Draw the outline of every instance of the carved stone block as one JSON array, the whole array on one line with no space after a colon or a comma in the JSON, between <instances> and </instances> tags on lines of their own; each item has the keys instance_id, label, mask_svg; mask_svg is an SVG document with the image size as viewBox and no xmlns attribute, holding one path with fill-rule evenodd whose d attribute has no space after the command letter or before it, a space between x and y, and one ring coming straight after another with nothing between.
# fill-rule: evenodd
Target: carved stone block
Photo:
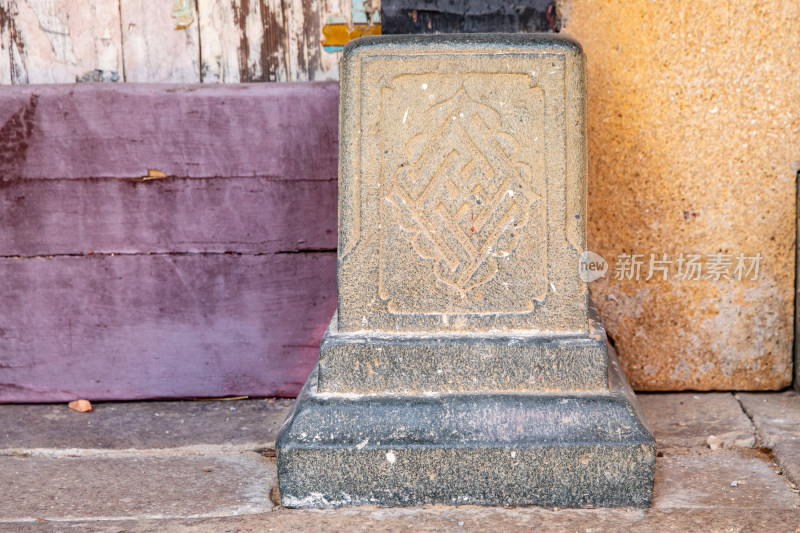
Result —
<instances>
[{"instance_id":1,"label":"carved stone block","mask_svg":"<svg viewBox=\"0 0 800 533\"><path fill-rule=\"evenodd\" d=\"M502 51L479 39L437 38L399 38L390 40L365 40L349 48L342 62L341 121L339 331L547 331L557 333L587 333L587 290L575 267L585 242L585 132L583 54L568 43L540 38L508 39Z\"/></svg>"},{"instance_id":2,"label":"carved stone block","mask_svg":"<svg viewBox=\"0 0 800 533\"><path fill-rule=\"evenodd\" d=\"M279 481L284 506L301 507L365 503L387 505L442 503L581 505L647 505L652 487L654 458L653 437L636 413L623 375L609 355L605 333L579 274L579 254L585 249L586 139L584 56L576 42L550 35L454 35L364 38L346 46L341 68L338 309L323 339L319 362L278 440Z\"/></svg>"}]
</instances>

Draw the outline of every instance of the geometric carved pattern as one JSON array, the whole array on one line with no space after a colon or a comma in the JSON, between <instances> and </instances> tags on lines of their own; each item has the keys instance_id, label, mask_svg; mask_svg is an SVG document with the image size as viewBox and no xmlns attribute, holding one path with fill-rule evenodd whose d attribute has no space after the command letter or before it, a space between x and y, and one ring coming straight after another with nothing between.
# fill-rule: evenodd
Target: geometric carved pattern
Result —
<instances>
[{"instance_id":1,"label":"geometric carved pattern","mask_svg":"<svg viewBox=\"0 0 800 533\"><path fill-rule=\"evenodd\" d=\"M542 198L531 189L531 167L518 160L520 142L511 134L501 131L500 114L494 109L471 99L462 85L451 97L430 107L425 114L431 118L446 116L444 122L433 133L422 133L410 139L404 147L411 163L398 168L393 177L393 185L385 199L399 210L397 220L417 255L425 260L432 260L433 274L438 281L457 290L463 302L468 300L470 290L491 280L498 272L497 259L513 255L529 218L531 205Z\"/></svg>"}]
</instances>

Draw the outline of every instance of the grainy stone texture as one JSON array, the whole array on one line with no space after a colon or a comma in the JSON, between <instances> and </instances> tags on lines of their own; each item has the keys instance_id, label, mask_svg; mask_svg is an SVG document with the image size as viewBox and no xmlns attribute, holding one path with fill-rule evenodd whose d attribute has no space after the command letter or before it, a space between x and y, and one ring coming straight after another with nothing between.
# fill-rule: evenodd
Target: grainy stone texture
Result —
<instances>
[{"instance_id":1,"label":"grainy stone texture","mask_svg":"<svg viewBox=\"0 0 800 533\"><path fill-rule=\"evenodd\" d=\"M671 449L664 452L658 463L653 507L658 509L681 508L710 508L727 507L742 508L797 509L800 504L800 497L773 464L771 457L757 449L720 450L714 451L694 448L686 450Z\"/></svg>"},{"instance_id":2,"label":"grainy stone texture","mask_svg":"<svg viewBox=\"0 0 800 533\"><path fill-rule=\"evenodd\" d=\"M320 392L358 392L516 390L597 390L603 379L604 334L590 327L587 284L580 279L577 258L585 246L586 164L584 58L578 43L551 35L474 35L367 37L347 45L343 58L340 98L339 255L337 316L322 345ZM561 341L573 357L573 369L558 368L552 361L555 350L542 350L539 363L561 376L545 379L546 368L518 376L516 366L540 349L532 336ZM449 368L429 364L448 350L458 354L449 364L457 367L461 357L466 369L436 382L416 375ZM423 334L415 346L386 346L387 335L400 342L402 333ZM376 376L331 376L329 370L358 373L361 368ZM370 356L358 344L379 346ZM585 341L583 346L569 346L570 340ZM501 344L512 346L501 356Z\"/></svg>"},{"instance_id":3,"label":"grainy stone texture","mask_svg":"<svg viewBox=\"0 0 800 533\"><path fill-rule=\"evenodd\" d=\"M597 509L591 510L551 510L536 508L520 509L457 507L433 507L421 509L286 510L234 517L154 520L150 519L106 522L79 521L70 523L0 524L0 531L11 533L28 532L48 532L141 533L160 533L166 531L177 531L188 533L241 533L264 532L296 533L363 532L367 533L430 532L484 533L490 531L517 533L532 531L547 533L615 531L636 531L666 533L683 533L695 531L727 533L732 531L746 533L761 533L768 531L796 533L799 511L784 509L736 509L731 507L710 509L626 510Z\"/></svg>"},{"instance_id":4,"label":"grainy stone texture","mask_svg":"<svg viewBox=\"0 0 800 533\"><path fill-rule=\"evenodd\" d=\"M797 215L796 228L795 265L796 270L795 285L794 342L793 348L794 358L794 370L793 385L794 389L800 392L800 311L798 303L800 300L800 283L797 282L800 280L800 246L797 245L800 241L800 209L798 209L796 215ZM796 203L800 208L800 187L797 188ZM800 182L800 168L797 172L798 182Z\"/></svg>"},{"instance_id":5,"label":"grainy stone texture","mask_svg":"<svg viewBox=\"0 0 800 533\"><path fill-rule=\"evenodd\" d=\"M610 393L543 395L519 394L450 394L414 396L316 394L316 374L312 374L277 441L279 477L282 504L288 507L323 507L349 505L409 506L434 503L491 505L596 506L648 506L652 489L655 453L652 434L634 410L631 393L614 354L609 360Z\"/></svg>"},{"instance_id":6,"label":"grainy stone texture","mask_svg":"<svg viewBox=\"0 0 800 533\"><path fill-rule=\"evenodd\" d=\"M796 439L800 439L800 394L794 391L789 391L781 393L739 393L737 396L746 412L755 425L761 445L771 448L781 441Z\"/></svg>"},{"instance_id":7,"label":"grainy stone texture","mask_svg":"<svg viewBox=\"0 0 800 533\"><path fill-rule=\"evenodd\" d=\"M683 447L752 447L755 443L755 433L752 423L743 411L739 403L731 393L672 393L670 394L638 394L637 398L656 437L656 443L659 448L674 446Z\"/></svg>"},{"instance_id":8,"label":"grainy stone texture","mask_svg":"<svg viewBox=\"0 0 800 533\"><path fill-rule=\"evenodd\" d=\"M647 0L571 0L561 4L564 30L579 39L588 57L589 199L588 246L611 262L611 275L592 284L592 292L610 337L614 339L627 374L635 390L765 390L782 388L790 384L794 294L795 182L800 160L800 90L795 69L800 62L800 32L795 31L800 5L792 0L765 3L754 0L734 2L654 2ZM651 253L674 260L682 254L720 254L763 256L757 281L676 281L677 265L672 263L667 282L659 272L645 282ZM610 279L619 254L645 254L640 281Z\"/></svg>"},{"instance_id":9,"label":"grainy stone texture","mask_svg":"<svg viewBox=\"0 0 800 533\"><path fill-rule=\"evenodd\" d=\"M272 506L268 494L275 481L274 468L256 452L236 457L142 457L74 458L0 457L0 483L4 488L0 504L0 521L40 518L46 519L150 517L233 514L241 512L269 511Z\"/></svg>"},{"instance_id":10,"label":"grainy stone texture","mask_svg":"<svg viewBox=\"0 0 800 533\"><path fill-rule=\"evenodd\" d=\"M649 505L654 475L655 440L639 413L615 355L608 353L607 340L579 271L579 255L585 248L586 149L584 56L578 43L552 35L479 35L366 37L346 45L341 66L340 121L338 308L322 343L320 361L281 430L276 444L281 502L288 507L323 507L348 505L409 506L427 504L542 505L568 507Z\"/></svg>"},{"instance_id":11,"label":"grainy stone texture","mask_svg":"<svg viewBox=\"0 0 800 533\"><path fill-rule=\"evenodd\" d=\"M800 439L794 439L779 442L772 450L775 458L776 464L780 467L782 472L796 487L800 487Z\"/></svg>"},{"instance_id":12,"label":"grainy stone texture","mask_svg":"<svg viewBox=\"0 0 800 533\"><path fill-rule=\"evenodd\" d=\"M368 332L340 334L334 317L323 339L320 356L318 391L329 393L422 393L430 391L455 392L522 391L605 391L608 387L607 350L605 333L594 311L590 324L590 336L549 338L536 333L517 332L499 335L477 334L376 334Z\"/></svg>"},{"instance_id":13,"label":"grainy stone texture","mask_svg":"<svg viewBox=\"0 0 800 533\"><path fill-rule=\"evenodd\" d=\"M366 37L349 44L342 59L339 218L338 330L343 333L358 331L403 332L505 332L517 330L575 334L588 334L588 291L578 272L578 256L585 244L585 140L584 58L579 46L572 41L544 34L506 35Z\"/></svg>"},{"instance_id":14,"label":"grainy stone texture","mask_svg":"<svg viewBox=\"0 0 800 533\"><path fill-rule=\"evenodd\" d=\"M87 449L141 449L204 445L243 445L264 446L273 445L279 428L291 405L291 400L264 400L111 403L93 403L93 412L82 414L69 409L66 404L8 405L0 408L0 450L37 448L54 449L78 448Z\"/></svg>"}]
</instances>

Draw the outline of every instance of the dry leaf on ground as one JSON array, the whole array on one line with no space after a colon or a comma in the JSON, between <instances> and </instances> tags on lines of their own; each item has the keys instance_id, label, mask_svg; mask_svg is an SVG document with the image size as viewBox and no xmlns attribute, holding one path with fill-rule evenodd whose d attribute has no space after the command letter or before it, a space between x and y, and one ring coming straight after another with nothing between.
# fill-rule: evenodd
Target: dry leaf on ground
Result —
<instances>
[{"instance_id":1,"label":"dry leaf on ground","mask_svg":"<svg viewBox=\"0 0 800 533\"><path fill-rule=\"evenodd\" d=\"M81 413L86 412L92 412L92 405L88 400L80 399L73 401L69 402L68 407Z\"/></svg>"}]
</instances>

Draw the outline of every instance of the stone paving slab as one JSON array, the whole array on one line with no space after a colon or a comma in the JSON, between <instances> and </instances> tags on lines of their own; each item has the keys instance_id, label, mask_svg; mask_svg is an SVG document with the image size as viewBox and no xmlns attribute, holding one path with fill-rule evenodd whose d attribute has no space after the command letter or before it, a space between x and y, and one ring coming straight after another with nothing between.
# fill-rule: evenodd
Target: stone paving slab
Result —
<instances>
[{"instance_id":1,"label":"stone paving slab","mask_svg":"<svg viewBox=\"0 0 800 533\"><path fill-rule=\"evenodd\" d=\"M658 457L653 508L642 512L622 509L576 510L517 509L517 514L508 514L508 509L437 507L407 510L397 509L344 508L336 511L305 512L284 510L248 518L243 516L271 509L267 496L276 481L274 460L251 452L238 459L222 457L27 459L0 458L0 469L16 497L0 505L0 521L29 520L13 524L35 530L40 524L29 521L42 517L59 531L80 530L79 524L96 531L162 531L166 530L217 531L225 525L225 530L245 531L253 527L263 531L337 530L365 530L390 531L411 523L419 531L452 528L472 517L477 531L489 516L510 528L544 522L571 528L590 527L600 521L609 526L646 525L659 529L679 530L724 510L736 510L732 515L726 511L720 524L757 524L749 514L742 523L740 511L747 508L756 513L767 509L778 518L771 525L793 522L800 527L800 498L764 451L753 449L721 450L670 448ZM161 517L169 521L130 522L125 516L147 520ZM194 516L221 518L213 521L186 520ZM88 522L89 517L105 521ZM365 527L371 523L378 529Z\"/></svg>"},{"instance_id":2,"label":"stone paving slab","mask_svg":"<svg viewBox=\"0 0 800 533\"><path fill-rule=\"evenodd\" d=\"M267 400L101 403L93 403L93 412L81 413L68 408L66 404L18 405L5 405L0 408L0 449L56 448L61 449L139 449L222 444L228 445L251 444L255 447L273 447L277 432L294 400L269 399Z\"/></svg>"},{"instance_id":3,"label":"stone paving slab","mask_svg":"<svg viewBox=\"0 0 800 533\"><path fill-rule=\"evenodd\" d=\"M800 497L773 462L772 457L758 449L719 450L715 451L696 448L687 450L673 449L664 451L657 460L656 479L652 508L661 509L686 508L721 508L784 509L797 510L800 505Z\"/></svg>"},{"instance_id":4,"label":"stone paving slab","mask_svg":"<svg viewBox=\"0 0 800 533\"><path fill-rule=\"evenodd\" d=\"M752 424L732 393L713 392L715 393L671 393L649 394L640 393L636 396L655 435L657 447L703 447L708 446L729 448L734 447L752 447L755 443L755 436Z\"/></svg>"},{"instance_id":5,"label":"stone paving slab","mask_svg":"<svg viewBox=\"0 0 800 533\"><path fill-rule=\"evenodd\" d=\"M755 423L771 428L766 434L781 436L772 456L765 450L741 447L747 427L732 395L724 393L639 394L659 444L653 508L644 510L608 509L584 510L557 510L537 508L432 507L405 509L348 508L317 511L271 510L270 493L276 482L275 458L228 445L237 443L246 448L268 448L291 401L153 402L95 404L95 413L80 414L61 406L1 406L0 414L0 532L140 532L355 531L375 533L401 531L601 531L634 529L638 531L707 531L800 532L800 497L787 478L797 475L799 441L787 439L792 429L780 421L792 417L794 396L781 393L740 395L757 399L748 411L760 414ZM707 434L713 432L729 449L708 450ZM24 432L26 420L31 420L30 433Z\"/></svg>"},{"instance_id":6,"label":"stone paving slab","mask_svg":"<svg viewBox=\"0 0 800 533\"><path fill-rule=\"evenodd\" d=\"M235 457L156 457L72 458L0 457L0 487L4 488L0 502L0 522L29 519L116 519L138 517L184 517L196 515L222 516L271 510L270 490L276 483L276 467L256 453L248 453Z\"/></svg>"},{"instance_id":7,"label":"stone paving slab","mask_svg":"<svg viewBox=\"0 0 800 533\"><path fill-rule=\"evenodd\" d=\"M678 533L693 532L796 533L800 517L795 510L714 509L632 510L603 509L589 510L552 510L537 508L505 509L501 508L449 507L434 507L418 509L369 509L308 511L288 510L231 517L212 518L93 522L89 521L0 524L2 533L33 532L160 533L165 532L198 533L228 533L263 532L298 533L365 532L369 533L422 532L453 532L462 533L494 531L499 532L588 532L622 531Z\"/></svg>"},{"instance_id":8,"label":"stone paving slab","mask_svg":"<svg viewBox=\"0 0 800 533\"><path fill-rule=\"evenodd\" d=\"M780 441L794 439L800 439L800 395L795 390L778 393L738 393L737 397L756 427L761 445L772 448Z\"/></svg>"},{"instance_id":9,"label":"stone paving slab","mask_svg":"<svg viewBox=\"0 0 800 533\"><path fill-rule=\"evenodd\" d=\"M774 457L784 476L793 483L795 487L800 488L800 439L793 439L779 442L773 449Z\"/></svg>"}]
</instances>

